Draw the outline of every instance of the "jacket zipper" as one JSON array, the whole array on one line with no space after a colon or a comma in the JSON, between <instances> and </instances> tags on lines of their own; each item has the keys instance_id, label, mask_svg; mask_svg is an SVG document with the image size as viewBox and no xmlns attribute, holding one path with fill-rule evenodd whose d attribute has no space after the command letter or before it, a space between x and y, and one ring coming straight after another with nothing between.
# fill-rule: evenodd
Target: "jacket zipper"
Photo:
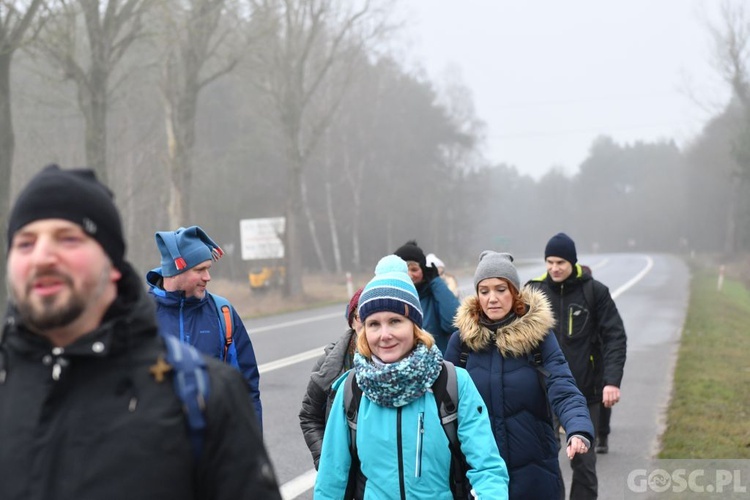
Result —
<instances>
[{"instance_id":1,"label":"jacket zipper","mask_svg":"<svg viewBox=\"0 0 750 500\"><path fill-rule=\"evenodd\" d=\"M180 299L179 316L179 320L180 340L184 343L190 344L190 339L188 335L187 339L184 330L184 320L183 315L184 299Z\"/></svg>"},{"instance_id":2,"label":"jacket zipper","mask_svg":"<svg viewBox=\"0 0 750 500\"><path fill-rule=\"evenodd\" d=\"M567 336L571 337L573 333L573 315L570 307L568 307ZM564 287L561 283L560 292L560 305L561 313L565 311Z\"/></svg>"},{"instance_id":3,"label":"jacket zipper","mask_svg":"<svg viewBox=\"0 0 750 500\"><path fill-rule=\"evenodd\" d=\"M404 476L403 456L402 437L402 432L401 428L402 420L402 407L397 408L397 449L399 473L399 478L400 496L401 500L406 500Z\"/></svg>"},{"instance_id":4,"label":"jacket zipper","mask_svg":"<svg viewBox=\"0 0 750 500\"><path fill-rule=\"evenodd\" d=\"M422 466L421 462L422 454L423 443L424 427L424 412L420 412L418 416L417 427L417 443L416 447L415 470L415 477L417 478L421 477L421 470Z\"/></svg>"}]
</instances>

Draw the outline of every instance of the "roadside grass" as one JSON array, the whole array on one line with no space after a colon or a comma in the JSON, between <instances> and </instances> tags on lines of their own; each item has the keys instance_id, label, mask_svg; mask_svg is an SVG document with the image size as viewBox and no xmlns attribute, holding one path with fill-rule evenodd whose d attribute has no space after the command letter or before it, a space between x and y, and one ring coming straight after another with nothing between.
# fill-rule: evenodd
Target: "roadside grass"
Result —
<instances>
[{"instance_id":1,"label":"roadside grass","mask_svg":"<svg viewBox=\"0 0 750 500\"><path fill-rule=\"evenodd\" d=\"M662 437L659 458L750 459L750 291L741 281L725 280L721 291L717 291L717 277L715 269L694 269L691 285L691 297L675 370L672 398L668 409L666 430Z\"/></svg>"}]
</instances>

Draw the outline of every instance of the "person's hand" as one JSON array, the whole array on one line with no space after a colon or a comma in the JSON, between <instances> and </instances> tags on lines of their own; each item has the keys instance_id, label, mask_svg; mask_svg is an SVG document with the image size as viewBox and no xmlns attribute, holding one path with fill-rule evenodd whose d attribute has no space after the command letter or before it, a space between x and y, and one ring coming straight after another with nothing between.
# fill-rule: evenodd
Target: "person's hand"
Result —
<instances>
[{"instance_id":1,"label":"person's hand","mask_svg":"<svg viewBox=\"0 0 750 500\"><path fill-rule=\"evenodd\" d=\"M566 450L567 457L572 460L576 454L582 454L588 452L588 448L583 440L575 436L573 436L570 440Z\"/></svg>"},{"instance_id":2,"label":"person's hand","mask_svg":"<svg viewBox=\"0 0 750 500\"><path fill-rule=\"evenodd\" d=\"M603 388L603 398L602 402L605 407L610 408L620 400L620 389L613 385L608 385Z\"/></svg>"},{"instance_id":3,"label":"person's hand","mask_svg":"<svg viewBox=\"0 0 750 500\"><path fill-rule=\"evenodd\" d=\"M434 264L434 263L430 266L425 268L424 275L424 281L428 283L435 279L435 278L439 276L439 273L437 268Z\"/></svg>"}]
</instances>

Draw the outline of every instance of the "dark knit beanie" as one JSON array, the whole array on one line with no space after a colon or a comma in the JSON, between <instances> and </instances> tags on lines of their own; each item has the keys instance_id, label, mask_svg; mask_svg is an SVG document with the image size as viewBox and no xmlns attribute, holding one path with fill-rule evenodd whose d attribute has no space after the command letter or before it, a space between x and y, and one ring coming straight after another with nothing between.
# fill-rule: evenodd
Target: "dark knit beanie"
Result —
<instances>
[{"instance_id":1,"label":"dark knit beanie","mask_svg":"<svg viewBox=\"0 0 750 500\"><path fill-rule=\"evenodd\" d=\"M353 323L354 315L357 310L358 305L361 294L363 290L363 287L355 291L350 300L347 306L346 313L346 318L349 326L351 329Z\"/></svg>"},{"instance_id":2,"label":"dark knit beanie","mask_svg":"<svg viewBox=\"0 0 750 500\"><path fill-rule=\"evenodd\" d=\"M480 254L478 263L474 277L474 286L476 291L480 282L489 278L504 278L514 285L517 291L521 291L520 279L516 268L513 262L514 259L510 253L500 253L489 250L485 250Z\"/></svg>"},{"instance_id":3,"label":"dark knit beanie","mask_svg":"<svg viewBox=\"0 0 750 500\"><path fill-rule=\"evenodd\" d=\"M98 181L93 170L84 168L64 170L54 164L46 167L34 176L20 193L10 213L7 234L8 249L16 232L27 224L43 219L63 219L81 226L84 232L100 244L116 268L121 269L124 260L125 244L120 217L111 192L106 186Z\"/></svg>"},{"instance_id":4,"label":"dark knit beanie","mask_svg":"<svg viewBox=\"0 0 750 500\"><path fill-rule=\"evenodd\" d=\"M426 268L426 258L422 249L418 246L416 241L411 240L406 243L397 249L394 253L396 255L406 262L413 261L418 263L424 271Z\"/></svg>"},{"instance_id":5,"label":"dark knit beanie","mask_svg":"<svg viewBox=\"0 0 750 500\"><path fill-rule=\"evenodd\" d=\"M561 232L553 236L547 243L544 256L545 260L549 257L559 257L569 262L574 266L577 262L577 254L574 241L567 235Z\"/></svg>"}]
</instances>

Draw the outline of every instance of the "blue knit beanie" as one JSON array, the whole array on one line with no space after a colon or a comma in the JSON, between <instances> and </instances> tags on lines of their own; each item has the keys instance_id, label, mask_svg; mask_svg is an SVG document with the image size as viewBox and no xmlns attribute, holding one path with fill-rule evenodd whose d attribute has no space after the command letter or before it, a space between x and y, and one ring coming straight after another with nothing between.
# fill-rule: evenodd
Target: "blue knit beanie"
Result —
<instances>
[{"instance_id":1,"label":"blue knit beanie","mask_svg":"<svg viewBox=\"0 0 750 500\"><path fill-rule=\"evenodd\" d=\"M549 257L559 257L569 262L574 266L577 262L577 254L575 244L573 240L569 236L561 232L552 237L547 243L544 256L545 260Z\"/></svg>"},{"instance_id":2,"label":"blue knit beanie","mask_svg":"<svg viewBox=\"0 0 750 500\"><path fill-rule=\"evenodd\" d=\"M160 231L155 234L156 243L161 255L161 270L164 277L175 276L208 260L217 260L223 256L223 250L197 225L186 228L181 227L175 231Z\"/></svg>"},{"instance_id":3,"label":"blue knit beanie","mask_svg":"<svg viewBox=\"0 0 750 500\"><path fill-rule=\"evenodd\" d=\"M380 260L376 266L374 278L365 286L359 299L359 313L360 321L364 322L368 316L376 312L389 311L405 316L421 328L423 320L423 315L418 294L408 273L408 268L406 262L396 255L388 255Z\"/></svg>"}]
</instances>

